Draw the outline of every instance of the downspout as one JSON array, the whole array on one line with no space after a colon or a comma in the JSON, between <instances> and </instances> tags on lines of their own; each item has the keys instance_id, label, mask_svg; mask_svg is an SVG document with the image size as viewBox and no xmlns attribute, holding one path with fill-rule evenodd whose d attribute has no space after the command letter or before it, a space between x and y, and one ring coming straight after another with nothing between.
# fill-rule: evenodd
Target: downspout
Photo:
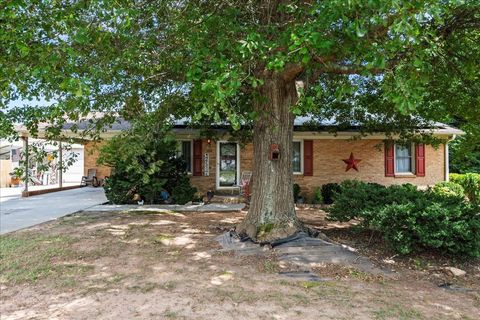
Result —
<instances>
[{"instance_id":1,"label":"downspout","mask_svg":"<svg viewBox=\"0 0 480 320\"><path fill-rule=\"evenodd\" d=\"M448 143L456 138L456 135L451 135L453 136L449 139L447 141L445 144L445 181L449 182L449 147Z\"/></svg>"}]
</instances>

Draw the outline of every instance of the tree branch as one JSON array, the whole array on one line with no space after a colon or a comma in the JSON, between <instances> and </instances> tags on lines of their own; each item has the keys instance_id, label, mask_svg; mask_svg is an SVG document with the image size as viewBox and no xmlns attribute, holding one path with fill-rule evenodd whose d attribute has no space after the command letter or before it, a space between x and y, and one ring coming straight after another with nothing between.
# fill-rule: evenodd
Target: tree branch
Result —
<instances>
[{"instance_id":1,"label":"tree branch","mask_svg":"<svg viewBox=\"0 0 480 320\"><path fill-rule=\"evenodd\" d=\"M318 69L315 71L321 74L324 73L337 74L352 75L356 74L358 75L363 74L367 72L373 74L379 74L391 69L392 68L369 68L356 66L334 65L328 65L326 66Z\"/></svg>"},{"instance_id":2,"label":"tree branch","mask_svg":"<svg viewBox=\"0 0 480 320\"><path fill-rule=\"evenodd\" d=\"M281 75L284 81L291 81L297 78L297 76L303 72L304 70L304 66L301 65L303 64L297 63L293 63L295 64L290 64L285 67Z\"/></svg>"}]
</instances>

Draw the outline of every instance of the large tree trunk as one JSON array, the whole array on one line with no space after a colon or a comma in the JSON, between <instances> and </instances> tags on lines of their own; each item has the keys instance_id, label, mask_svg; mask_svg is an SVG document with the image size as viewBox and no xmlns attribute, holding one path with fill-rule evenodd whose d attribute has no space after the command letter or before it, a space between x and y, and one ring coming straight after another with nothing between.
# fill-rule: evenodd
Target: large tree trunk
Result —
<instances>
[{"instance_id":1,"label":"large tree trunk","mask_svg":"<svg viewBox=\"0 0 480 320\"><path fill-rule=\"evenodd\" d=\"M242 234L246 234L255 241L263 243L270 242L292 235L300 229L301 225L296 216L293 195L292 147L294 116L289 109L296 103L298 98L294 80L286 80L278 74L274 74L264 80L264 84L259 89L259 96L255 103L255 108L260 116L254 125L254 167L252 181L252 192L250 209L243 222L237 227L237 231ZM279 160L270 160L270 149L272 144L278 144L280 152Z\"/></svg>"}]
</instances>

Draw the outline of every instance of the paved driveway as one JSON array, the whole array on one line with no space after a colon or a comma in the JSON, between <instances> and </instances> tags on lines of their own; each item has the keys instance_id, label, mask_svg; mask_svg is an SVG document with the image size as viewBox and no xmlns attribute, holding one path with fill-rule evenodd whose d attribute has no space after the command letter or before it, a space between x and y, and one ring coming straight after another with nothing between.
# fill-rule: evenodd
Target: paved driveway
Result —
<instances>
[{"instance_id":1,"label":"paved driveway","mask_svg":"<svg viewBox=\"0 0 480 320\"><path fill-rule=\"evenodd\" d=\"M100 204L107 202L103 188L84 187L76 189L69 190L39 195L26 198L22 198L15 194L7 194L3 191L0 200L0 234L2 234L32 226L44 222L61 217L74 212L82 210Z\"/></svg>"}]
</instances>

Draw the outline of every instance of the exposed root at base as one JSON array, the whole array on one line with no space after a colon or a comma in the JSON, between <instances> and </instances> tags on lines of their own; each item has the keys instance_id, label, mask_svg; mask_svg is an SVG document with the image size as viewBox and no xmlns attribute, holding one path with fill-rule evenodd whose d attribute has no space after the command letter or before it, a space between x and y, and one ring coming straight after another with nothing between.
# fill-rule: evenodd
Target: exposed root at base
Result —
<instances>
[{"instance_id":1,"label":"exposed root at base","mask_svg":"<svg viewBox=\"0 0 480 320\"><path fill-rule=\"evenodd\" d=\"M303 232L313 238L317 238L328 242L333 243L326 235L319 231L308 227L299 222L284 226L280 226L272 224L261 225L260 227L256 227L250 224L246 225L242 222L232 231L237 235L242 242L249 240L260 245L269 245L273 247L297 239L298 232Z\"/></svg>"}]
</instances>

